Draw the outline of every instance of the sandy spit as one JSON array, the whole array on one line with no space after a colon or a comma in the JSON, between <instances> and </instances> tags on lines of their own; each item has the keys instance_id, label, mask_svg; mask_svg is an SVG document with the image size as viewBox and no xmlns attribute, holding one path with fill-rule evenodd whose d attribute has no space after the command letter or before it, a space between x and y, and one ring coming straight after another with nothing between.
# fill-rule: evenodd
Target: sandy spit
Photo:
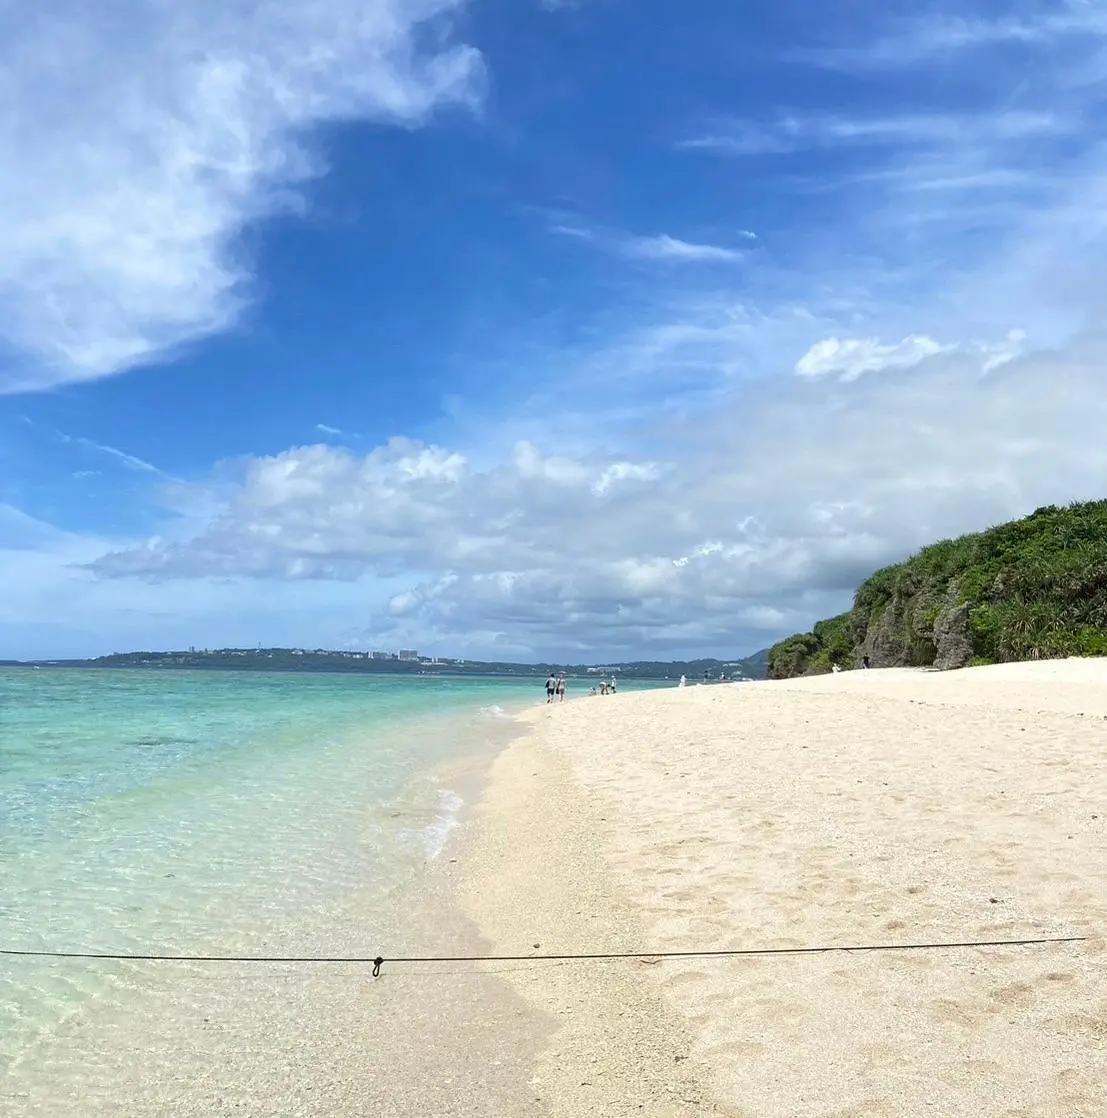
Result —
<instances>
[{"instance_id":1,"label":"sandy spit","mask_svg":"<svg viewBox=\"0 0 1107 1118\"><path fill-rule=\"evenodd\" d=\"M1100 1118L1107 1106L1107 661L1064 661L936 673L903 670L844 673L812 680L688 688L587 699L526 714L530 732L499 758L470 836L460 900L496 953L794 947L1080 935L1088 942L1070 945L642 963L524 964L500 970L524 1000L557 1023L535 1067L532 1089L554 1115L620 1114L856 1118L972 1115L993 1118Z\"/></svg>"}]
</instances>

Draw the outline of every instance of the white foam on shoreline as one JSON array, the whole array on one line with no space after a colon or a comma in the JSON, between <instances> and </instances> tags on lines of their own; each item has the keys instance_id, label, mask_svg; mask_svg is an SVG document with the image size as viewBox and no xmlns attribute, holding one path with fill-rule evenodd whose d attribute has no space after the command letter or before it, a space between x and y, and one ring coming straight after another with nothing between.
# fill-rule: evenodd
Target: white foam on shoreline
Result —
<instances>
[{"instance_id":1,"label":"white foam on shoreline","mask_svg":"<svg viewBox=\"0 0 1107 1118\"><path fill-rule=\"evenodd\" d=\"M450 789L440 789L438 793L439 812L432 823L423 831L423 843L427 859L432 861L438 858L445 848L451 834L458 825L461 810L465 802L459 794Z\"/></svg>"},{"instance_id":2,"label":"white foam on shoreline","mask_svg":"<svg viewBox=\"0 0 1107 1118\"><path fill-rule=\"evenodd\" d=\"M500 720L509 720L510 716L503 707L496 705L489 705L480 708L480 713L484 716Z\"/></svg>"}]
</instances>

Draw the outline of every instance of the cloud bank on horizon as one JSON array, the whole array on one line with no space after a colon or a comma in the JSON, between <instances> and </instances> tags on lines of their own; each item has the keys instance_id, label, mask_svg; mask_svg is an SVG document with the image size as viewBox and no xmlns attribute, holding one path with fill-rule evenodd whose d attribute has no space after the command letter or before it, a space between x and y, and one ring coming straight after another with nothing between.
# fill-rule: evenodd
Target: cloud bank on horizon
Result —
<instances>
[{"instance_id":1,"label":"cloud bank on horizon","mask_svg":"<svg viewBox=\"0 0 1107 1118\"><path fill-rule=\"evenodd\" d=\"M0 179L0 506L0 656L48 656L185 645L407 646L469 656L594 658L746 653L844 606L860 578L930 541L1028 512L1040 504L1105 496L1103 282L1107 148L1098 128L1107 91L1107 19L1095 3L936 4L926 11L866 2L845 22L799 0L754 26L737 11L693 24L661 2L503 6L492 0L322 0L308 7L275 0L180 6L137 0L96 9L50 0L28 17L0 5L0 163L17 171Z\"/></svg>"}]
</instances>

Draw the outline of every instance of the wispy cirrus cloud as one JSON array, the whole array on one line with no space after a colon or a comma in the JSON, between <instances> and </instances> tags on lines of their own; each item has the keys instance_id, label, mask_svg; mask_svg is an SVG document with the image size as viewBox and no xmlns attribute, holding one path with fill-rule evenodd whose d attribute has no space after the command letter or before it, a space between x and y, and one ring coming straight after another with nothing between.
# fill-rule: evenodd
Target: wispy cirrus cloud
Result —
<instances>
[{"instance_id":1,"label":"wispy cirrus cloud","mask_svg":"<svg viewBox=\"0 0 1107 1118\"><path fill-rule=\"evenodd\" d=\"M790 153L819 148L944 147L986 144L1070 135L1080 131L1082 121L1052 111L1027 111L984 113L957 112L850 117L782 115L767 123L744 121L718 122L713 130L678 143L678 149L738 156Z\"/></svg>"},{"instance_id":2,"label":"wispy cirrus cloud","mask_svg":"<svg viewBox=\"0 0 1107 1118\"><path fill-rule=\"evenodd\" d=\"M882 34L862 43L793 52L794 58L830 68L850 70L881 70L915 65L964 53L1006 46L1048 46L1067 41L1070 46L1081 40L1093 40L1107 35L1107 14L1095 0L1063 0L1059 3L1033 1L1010 5L1008 12L1000 14L975 14L940 12L897 20Z\"/></svg>"},{"instance_id":3,"label":"wispy cirrus cloud","mask_svg":"<svg viewBox=\"0 0 1107 1118\"><path fill-rule=\"evenodd\" d=\"M988 374L1022 355L1026 338L1025 331L1014 329L998 341L942 344L927 335L911 335L896 343L883 343L877 338L857 338L844 340L834 337L823 339L811 346L794 366L798 376L810 379L831 376L847 383L869 373L910 369L932 358L957 354L978 362L980 371Z\"/></svg>"},{"instance_id":4,"label":"wispy cirrus cloud","mask_svg":"<svg viewBox=\"0 0 1107 1118\"><path fill-rule=\"evenodd\" d=\"M111 458L129 470L155 475L165 478L170 477L156 466L140 458L125 452L115 447L84 437L70 435L58 430L55 434L58 440L68 445L76 446Z\"/></svg>"},{"instance_id":5,"label":"wispy cirrus cloud","mask_svg":"<svg viewBox=\"0 0 1107 1118\"><path fill-rule=\"evenodd\" d=\"M622 252L631 257L651 260L696 261L737 261L744 255L738 250L717 245L692 242L673 237L666 234L662 234L654 237L628 238L622 246ZM744 237L750 235L743 232Z\"/></svg>"},{"instance_id":6,"label":"wispy cirrus cloud","mask_svg":"<svg viewBox=\"0 0 1107 1118\"><path fill-rule=\"evenodd\" d=\"M836 374L844 381L851 381L867 373L909 368L939 354L952 352L956 347L944 346L926 335L911 335L896 344L882 344L875 338L841 340L835 337L822 340L811 347L796 364L795 371L800 377L813 378Z\"/></svg>"},{"instance_id":7,"label":"wispy cirrus cloud","mask_svg":"<svg viewBox=\"0 0 1107 1118\"><path fill-rule=\"evenodd\" d=\"M595 229L582 225L558 221L550 226L550 232L589 244L602 251L628 259L681 262L725 262L742 260L744 252L736 247L687 240L665 233L649 236ZM748 243L757 240L757 235L750 230L738 229L731 236Z\"/></svg>"},{"instance_id":8,"label":"wispy cirrus cloud","mask_svg":"<svg viewBox=\"0 0 1107 1118\"><path fill-rule=\"evenodd\" d=\"M251 220L302 205L296 189L325 169L307 139L314 126L361 118L414 126L443 103L472 104L479 95L483 63L477 50L441 39L433 49L420 30L456 10L458 0L334 0L309 6L289 0L203 0L183 6L138 0L121 20L111 6L47 0L33 6L0 9L0 235L0 339L25 356L0 367L0 390L26 389L108 376L232 325L250 294L250 267L235 248L235 236Z\"/></svg>"}]
</instances>

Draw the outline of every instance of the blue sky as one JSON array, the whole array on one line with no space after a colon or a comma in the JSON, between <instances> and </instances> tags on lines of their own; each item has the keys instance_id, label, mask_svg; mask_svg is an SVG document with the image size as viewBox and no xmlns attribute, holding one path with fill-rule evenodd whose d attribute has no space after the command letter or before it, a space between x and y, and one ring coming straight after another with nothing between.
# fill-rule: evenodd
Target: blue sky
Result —
<instances>
[{"instance_id":1,"label":"blue sky","mask_svg":"<svg viewBox=\"0 0 1107 1118\"><path fill-rule=\"evenodd\" d=\"M0 7L0 647L0 657L47 657L190 645L408 646L460 656L604 658L746 653L845 605L860 577L932 540L1063 501L1105 495L1103 238L1107 221L1107 14L1097 3L853 4L843 11L798 0L763 6L618 0L363 0L169 2L44 0L32 14Z\"/></svg>"}]
</instances>

